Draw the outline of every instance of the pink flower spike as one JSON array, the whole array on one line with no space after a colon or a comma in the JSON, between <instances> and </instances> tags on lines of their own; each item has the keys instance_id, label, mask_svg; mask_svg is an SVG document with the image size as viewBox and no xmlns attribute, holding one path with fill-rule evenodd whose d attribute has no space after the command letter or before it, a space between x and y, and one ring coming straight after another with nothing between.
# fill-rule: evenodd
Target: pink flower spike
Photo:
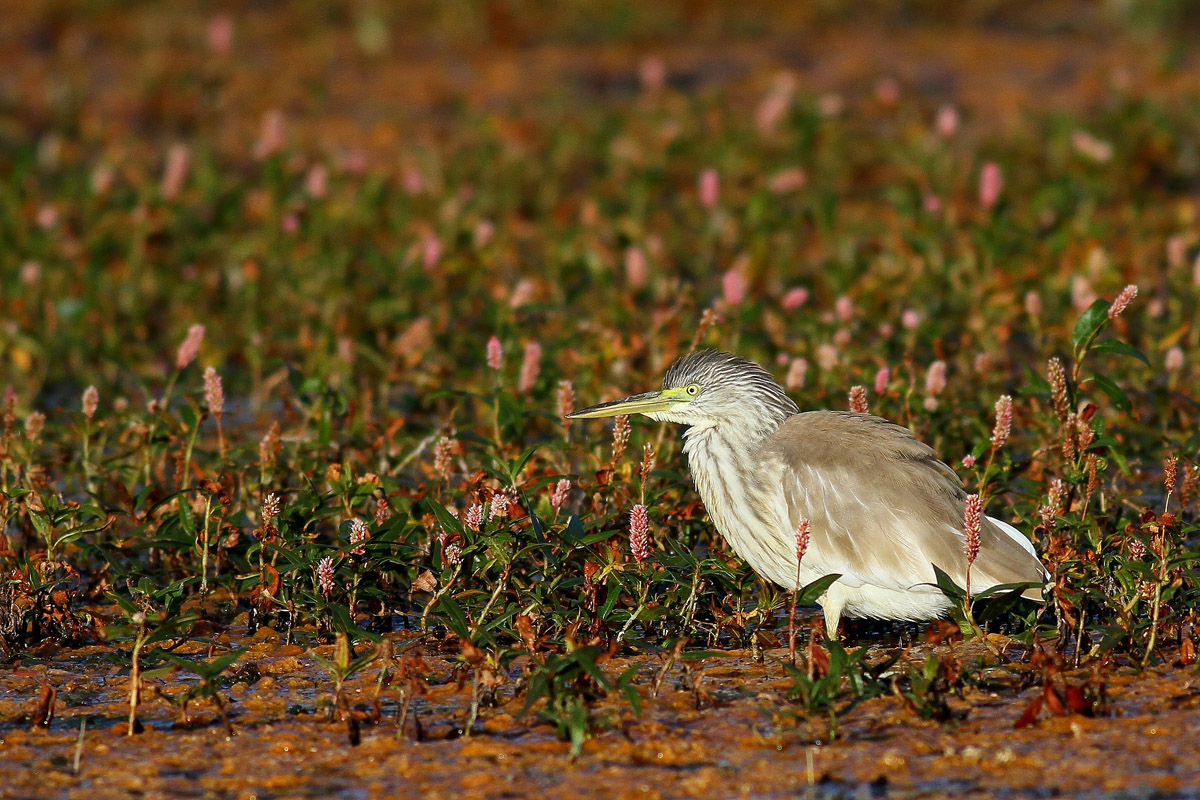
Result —
<instances>
[{"instance_id":1,"label":"pink flower spike","mask_svg":"<svg viewBox=\"0 0 1200 800\"><path fill-rule=\"evenodd\" d=\"M234 37L234 24L232 16L227 13L217 13L210 20L208 30L208 47L213 54L220 56L226 56L231 50Z\"/></svg>"},{"instance_id":2,"label":"pink flower spike","mask_svg":"<svg viewBox=\"0 0 1200 800\"><path fill-rule=\"evenodd\" d=\"M975 466L976 462L976 458L972 455L968 454L962 458L961 464L966 468L971 468Z\"/></svg>"},{"instance_id":3,"label":"pink flower spike","mask_svg":"<svg viewBox=\"0 0 1200 800\"><path fill-rule=\"evenodd\" d=\"M90 420L95 414L98 408L99 396L97 388L93 385L89 385L84 391L82 395L82 410L85 417Z\"/></svg>"},{"instance_id":4,"label":"pink flower spike","mask_svg":"<svg viewBox=\"0 0 1200 800\"><path fill-rule=\"evenodd\" d=\"M837 298L835 305L835 312L839 321L846 323L853 319L855 311L853 302L850 297L844 295Z\"/></svg>"},{"instance_id":5,"label":"pink flower spike","mask_svg":"<svg viewBox=\"0 0 1200 800\"><path fill-rule=\"evenodd\" d=\"M874 390L877 395L882 395L886 392L890 379L890 372L889 368L885 367L879 369L875 375L874 384Z\"/></svg>"},{"instance_id":6,"label":"pink flower spike","mask_svg":"<svg viewBox=\"0 0 1200 800\"><path fill-rule=\"evenodd\" d=\"M523 394L527 394L532 391L539 375L542 350L541 344L535 341L525 345L518 386L518 391Z\"/></svg>"},{"instance_id":7,"label":"pink flower spike","mask_svg":"<svg viewBox=\"0 0 1200 800\"><path fill-rule=\"evenodd\" d=\"M566 421L566 416L574 410L575 404L575 396L572 383L567 380L561 380L559 384L557 392L557 405L558 415Z\"/></svg>"},{"instance_id":8,"label":"pink flower spike","mask_svg":"<svg viewBox=\"0 0 1200 800\"><path fill-rule=\"evenodd\" d=\"M1002 395L995 404L996 420L991 439L991 446L993 450L998 450L1004 446L1010 436L1013 418L1013 401L1010 395Z\"/></svg>"},{"instance_id":9,"label":"pink flower spike","mask_svg":"<svg viewBox=\"0 0 1200 800\"><path fill-rule=\"evenodd\" d=\"M849 410L853 412L865 414L869 413L869 409L866 391L864 387L860 385L852 386L849 392Z\"/></svg>"},{"instance_id":10,"label":"pink flower spike","mask_svg":"<svg viewBox=\"0 0 1200 800\"><path fill-rule=\"evenodd\" d=\"M334 566L332 558L327 556L320 561L316 569L316 572L319 588L323 596L328 600L331 596L335 586L334 579Z\"/></svg>"},{"instance_id":11,"label":"pink flower spike","mask_svg":"<svg viewBox=\"0 0 1200 800\"><path fill-rule=\"evenodd\" d=\"M912 309L906 309L901 316L901 326L907 330L915 330L920 324L921 318L918 312Z\"/></svg>"},{"instance_id":12,"label":"pink flower spike","mask_svg":"<svg viewBox=\"0 0 1200 800\"><path fill-rule=\"evenodd\" d=\"M632 508L630 516L630 545L635 560L640 563L647 558L651 550L651 544L649 536L649 525L648 512L645 506L641 504L637 504Z\"/></svg>"},{"instance_id":13,"label":"pink flower spike","mask_svg":"<svg viewBox=\"0 0 1200 800\"><path fill-rule=\"evenodd\" d=\"M466 526L472 530L477 532L483 527L483 506L479 504L473 504L468 510L466 515L465 522Z\"/></svg>"},{"instance_id":14,"label":"pink flower spike","mask_svg":"<svg viewBox=\"0 0 1200 800\"><path fill-rule=\"evenodd\" d=\"M1133 284L1128 284L1118 295L1109 308L1107 313L1109 320L1114 319L1120 315L1137 296L1138 292L1138 287Z\"/></svg>"},{"instance_id":15,"label":"pink flower spike","mask_svg":"<svg viewBox=\"0 0 1200 800\"><path fill-rule=\"evenodd\" d=\"M719 200L720 186L720 177L716 170L709 168L701 172L698 181L698 188L699 200L702 207L710 211L715 208Z\"/></svg>"},{"instance_id":16,"label":"pink flower spike","mask_svg":"<svg viewBox=\"0 0 1200 800\"><path fill-rule=\"evenodd\" d=\"M802 358L797 358L792 360L785 379L785 384L788 389L795 390L803 388L805 384L808 367L808 363L806 359Z\"/></svg>"},{"instance_id":17,"label":"pink flower spike","mask_svg":"<svg viewBox=\"0 0 1200 800\"><path fill-rule=\"evenodd\" d=\"M1003 177L999 166L994 162L987 162L981 170L979 192L980 204L986 210L991 210L998 203L1004 184Z\"/></svg>"},{"instance_id":18,"label":"pink flower spike","mask_svg":"<svg viewBox=\"0 0 1200 800\"><path fill-rule=\"evenodd\" d=\"M946 386L946 363L941 360L936 360L930 365L926 375L925 388L927 394L934 397L941 394Z\"/></svg>"},{"instance_id":19,"label":"pink flower spike","mask_svg":"<svg viewBox=\"0 0 1200 800\"><path fill-rule=\"evenodd\" d=\"M626 280L630 287L635 290L643 288L646 284L648 279L648 273L647 260L644 252L640 247L631 246L626 249L624 259L624 265Z\"/></svg>"},{"instance_id":20,"label":"pink flower spike","mask_svg":"<svg viewBox=\"0 0 1200 800\"><path fill-rule=\"evenodd\" d=\"M328 194L328 170L324 165L316 164L309 168L305 177L305 190L308 195L314 199L322 199Z\"/></svg>"},{"instance_id":21,"label":"pink flower spike","mask_svg":"<svg viewBox=\"0 0 1200 800\"><path fill-rule=\"evenodd\" d=\"M796 553L799 561L801 561L806 553L810 543L811 534L810 523L808 519L802 519L799 524L795 535L796 541Z\"/></svg>"},{"instance_id":22,"label":"pink flower spike","mask_svg":"<svg viewBox=\"0 0 1200 800\"><path fill-rule=\"evenodd\" d=\"M486 352L487 363L490 368L497 371L501 369L502 363L502 346L500 341L497 336L493 335L489 339L487 343Z\"/></svg>"},{"instance_id":23,"label":"pink flower spike","mask_svg":"<svg viewBox=\"0 0 1200 800\"><path fill-rule=\"evenodd\" d=\"M493 495L488 514L488 520L493 521L498 517L502 520L507 517L510 500L507 495L502 492L498 492Z\"/></svg>"},{"instance_id":24,"label":"pink flower spike","mask_svg":"<svg viewBox=\"0 0 1200 800\"><path fill-rule=\"evenodd\" d=\"M980 539L982 520L982 500L978 494L971 494L966 498L963 529L964 537L964 553L969 564L973 564L979 554L980 548Z\"/></svg>"},{"instance_id":25,"label":"pink flower spike","mask_svg":"<svg viewBox=\"0 0 1200 800\"><path fill-rule=\"evenodd\" d=\"M613 460L614 464L619 460L625 451L631 434L631 425L628 415L619 415L614 418L613 439Z\"/></svg>"},{"instance_id":26,"label":"pink flower spike","mask_svg":"<svg viewBox=\"0 0 1200 800\"><path fill-rule=\"evenodd\" d=\"M734 307L740 306L745 299L746 287L745 280L737 269L732 269L724 273L722 280L723 297L725 301L729 306Z\"/></svg>"},{"instance_id":27,"label":"pink flower spike","mask_svg":"<svg viewBox=\"0 0 1200 800\"><path fill-rule=\"evenodd\" d=\"M282 149L284 142L284 118L282 112L278 109L273 109L264 114L259 138L254 147L254 157L258 160L264 160L276 154Z\"/></svg>"},{"instance_id":28,"label":"pink flower spike","mask_svg":"<svg viewBox=\"0 0 1200 800\"><path fill-rule=\"evenodd\" d=\"M572 486L570 479L563 478L557 482L551 497L551 506L557 511L561 510L564 505L568 502Z\"/></svg>"},{"instance_id":29,"label":"pink flower spike","mask_svg":"<svg viewBox=\"0 0 1200 800\"><path fill-rule=\"evenodd\" d=\"M188 330L187 336L178 349L176 361L176 370L182 370L196 358L204 338L206 330L204 325L194 324Z\"/></svg>"},{"instance_id":30,"label":"pink flower spike","mask_svg":"<svg viewBox=\"0 0 1200 800\"><path fill-rule=\"evenodd\" d=\"M204 382L205 400L209 410L214 416L219 417L223 414L223 409L225 402L221 377L214 368L210 366L204 372Z\"/></svg>"},{"instance_id":31,"label":"pink flower spike","mask_svg":"<svg viewBox=\"0 0 1200 800\"><path fill-rule=\"evenodd\" d=\"M180 143L173 144L168 152L160 189L163 198L168 201L175 201L182 190L187 178L191 157L191 151L187 145Z\"/></svg>"},{"instance_id":32,"label":"pink flower spike","mask_svg":"<svg viewBox=\"0 0 1200 800\"><path fill-rule=\"evenodd\" d=\"M959 114L957 110L954 106L948 104L940 107L938 111L935 124L935 128L938 136L944 139L949 139L955 135L959 126Z\"/></svg>"},{"instance_id":33,"label":"pink flower spike","mask_svg":"<svg viewBox=\"0 0 1200 800\"><path fill-rule=\"evenodd\" d=\"M809 296L809 291L803 287L796 287L787 291L783 297L781 303L782 308L786 311L790 312L799 308L805 304Z\"/></svg>"},{"instance_id":34,"label":"pink flower spike","mask_svg":"<svg viewBox=\"0 0 1200 800\"><path fill-rule=\"evenodd\" d=\"M357 545L350 551L354 554L360 556L365 555L366 551L365 547L362 543L370 538L370 532L366 524L363 520L357 518L351 521L350 538L350 543Z\"/></svg>"},{"instance_id":35,"label":"pink flower spike","mask_svg":"<svg viewBox=\"0 0 1200 800\"><path fill-rule=\"evenodd\" d=\"M1164 360L1164 366L1168 372L1178 372L1184 367L1184 354L1182 348L1178 346L1173 346L1166 352Z\"/></svg>"}]
</instances>

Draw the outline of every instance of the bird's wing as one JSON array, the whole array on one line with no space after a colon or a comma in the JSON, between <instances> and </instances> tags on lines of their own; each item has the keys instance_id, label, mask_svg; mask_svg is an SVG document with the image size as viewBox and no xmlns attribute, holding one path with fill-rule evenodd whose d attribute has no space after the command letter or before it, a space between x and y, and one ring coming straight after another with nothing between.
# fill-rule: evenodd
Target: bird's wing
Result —
<instances>
[{"instance_id":1,"label":"bird's wing","mask_svg":"<svg viewBox=\"0 0 1200 800\"><path fill-rule=\"evenodd\" d=\"M907 429L877 417L846 412L817 411L793 415L763 444L762 457L769 474L778 475L777 514L794 532L803 518L809 520L811 541L805 564L824 573L841 573L849 586L871 585L901 590L935 582L934 564L961 586L965 584L967 566L962 533L965 495L958 477ZM996 584L1042 580L1045 572L1034 554L988 518L983 519L980 552L971 572L973 590Z\"/></svg>"}]
</instances>

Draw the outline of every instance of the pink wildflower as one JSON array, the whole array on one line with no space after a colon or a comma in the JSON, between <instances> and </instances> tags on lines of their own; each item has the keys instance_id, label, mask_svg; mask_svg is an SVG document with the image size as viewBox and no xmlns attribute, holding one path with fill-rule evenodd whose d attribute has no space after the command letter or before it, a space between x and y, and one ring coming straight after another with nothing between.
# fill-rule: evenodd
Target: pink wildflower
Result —
<instances>
[{"instance_id":1,"label":"pink wildflower","mask_svg":"<svg viewBox=\"0 0 1200 800\"><path fill-rule=\"evenodd\" d=\"M563 478L557 482L551 497L551 505L556 511L560 511L568 501L572 487L572 483L569 479Z\"/></svg>"},{"instance_id":2,"label":"pink wildflower","mask_svg":"<svg viewBox=\"0 0 1200 800\"><path fill-rule=\"evenodd\" d=\"M85 417L90 420L95 414L98 408L99 396L97 388L93 385L89 385L84 391L82 395L82 410Z\"/></svg>"},{"instance_id":3,"label":"pink wildflower","mask_svg":"<svg viewBox=\"0 0 1200 800\"><path fill-rule=\"evenodd\" d=\"M1010 436L1013 418L1013 401L1010 395L1002 395L995 404L996 419L991 438L991 446L993 450L998 450L1004 446Z\"/></svg>"},{"instance_id":4,"label":"pink wildflower","mask_svg":"<svg viewBox=\"0 0 1200 800\"><path fill-rule=\"evenodd\" d=\"M971 494L966 498L963 529L964 537L964 553L969 564L973 564L979 554L982 519L982 501L979 495Z\"/></svg>"},{"instance_id":5,"label":"pink wildflower","mask_svg":"<svg viewBox=\"0 0 1200 800\"><path fill-rule=\"evenodd\" d=\"M643 455L641 464L639 469L639 473L642 485L644 486L655 466L656 460L653 444L647 442L643 448Z\"/></svg>"},{"instance_id":6,"label":"pink wildflower","mask_svg":"<svg viewBox=\"0 0 1200 800\"><path fill-rule=\"evenodd\" d=\"M799 561L801 562L810 544L811 528L809 520L803 518L799 524L795 535L796 545L796 553Z\"/></svg>"},{"instance_id":7,"label":"pink wildflower","mask_svg":"<svg viewBox=\"0 0 1200 800\"><path fill-rule=\"evenodd\" d=\"M708 210L714 209L718 203L720 188L720 178L718 172L714 169L709 168L702 171L698 180L698 188L699 200L702 207Z\"/></svg>"},{"instance_id":8,"label":"pink wildflower","mask_svg":"<svg viewBox=\"0 0 1200 800\"><path fill-rule=\"evenodd\" d=\"M422 267L427 272L433 271L438 265L442 257L443 248L440 240L436 235L430 234L423 238L422 243Z\"/></svg>"},{"instance_id":9,"label":"pink wildflower","mask_svg":"<svg viewBox=\"0 0 1200 800\"><path fill-rule=\"evenodd\" d=\"M281 501L279 495L275 493L270 493L264 500L262 506L261 515L263 523L271 523L277 518L281 510Z\"/></svg>"},{"instance_id":10,"label":"pink wildflower","mask_svg":"<svg viewBox=\"0 0 1200 800\"><path fill-rule=\"evenodd\" d=\"M631 431L630 419L628 415L620 415L615 417L613 433L613 463L619 461L627 446Z\"/></svg>"},{"instance_id":11,"label":"pink wildflower","mask_svg":"<svg viewBox=\"0 0 1200 800\"><path fill-rule=\"evenodd\" d=\"M489 509L488 518L490 522L498 517L502 520L507 517L510 500L508 496L502 492L498 492L493 495Z\"/></svg>"},{"instance_id":12,"label":"pink wildflower","mask_svg":"<svg viewBox=\"0 0 1200 800\"><path fill-rule=\"evenodd\" d=\"M282 149L284 142L284 118L282 112L278 109L271 109L264 115L259 138L256 143L253 150L254 156L257 160L264 160L276 154Z\"/></svg>"},{"instance_id":13,"label":"pink wildflower","mask_svg":"<svg viewBox=\"0 0 1200 800\"><path fill-rule=\"evenodd\" d=\"M316 573L319 587L322 595L328 600L331 596L335 586L334 581L334 568L333 559L327 556L321 559L316 569Z\"/></svg>"},{"instance_id":14,"label":"pink wildflower","mask_svg":"<svg viewBox=\"0 0 1200 800\"><path fill-rule=\"evenodd\" d=\"M1109 320L1114 319L1120 315L1136 297L1138 293L1138 287L1133 284L1126 285L1110 306L1107 313Z\"/></svg>"},{"instance_id":15,"label":"pink wildflower","mask_svg":"<svg viewBox=\"0 0 1200 800\"><path fill-rule=\"evenodd\" d=\"M626 249L624 256L624 265L626 280L630 287L635 290L643 288L646 284L648 279L648 270L646 257L644 252L640 247L631 246Z\"/></svg>"},{"instance_id":16,"label":"pink wildflower","mask_svg":"<svg viewBox=\"0 0 1200 800\"><path fill-rule=\"evenodd\" d=\"M888 367L884 367L879 369L876 373L874 381L874 390L877 395L882 395L886 392L890 379L890 371Z\"/></svg>"},{"instance_id":17,"label":"pink wildflower","mask_svg":"<svg viewBox=\"0 0 1200 800\"><path fill-rule=\"evenodd\" d=\"M212 366L206 368L203 378L206 404L210 412L218 418L222 415L225 402L221 377Z\"/></svg>"},{"instance_id":18,"label":"pink wildflower","mask_svg":"<svg viewBox=\"0 0 1200 800\"><path fill-rule=\"evenodd\" d=\"M726 303L730 306L735 307L741 305L745 298L746 288L746 281L739 271L734 268L724 273L722 280L723 297Z\"/></svg>"},{"instance_id":19,"label":"pink wildflower","mask_svg":"<svg viewBox=\"0 0 1200 800\"><path fill-rule=\"evenodd\" d=\"M942 393L946 386L946 363L941 360L936 360L930 364L926 375L925 384L925 390L928 395L936 397Z\"/></svg>"},{"instance_id":20,"label":"pink wildflower","mask_svg":"<svg viewBox=\"0 0 1200 800\"><path fill-rule=\"evenodd\" d=\"M630 542L633 555L636 561L640 563L650 554L651 546L649 535L649 524L647 508L641 504L636 504L631 511L630 520Z\"/></svg>"},{"instance_id":21,"label":"pink wildflower","mask_svg":"<svg viewBox=\"0 0 1200 800\"><path fill-rule=\"evenodd\" d=\"M20 277L21 283L27 286L31 286L40 280L42 272L39 262L31 260L28 260L22 263L20 270Z\"/></svg>"},{"instance_id":22,"label":"pink wildflower","mask_svg":"<svg viewBox=\"0 0 1200 800\"><path fill-rule=\"evenodd\" d=\"M1048 360L1047 373L1047 379L1051 389L1052 402L1056 413L1060 421L1065 422L1070 412L1065 370L1062 361L1055 356Z\"/></svg>"},{"instance_id":23,"label":"pink wildflower","mask_svg":"<svg viewBox=\"0 0 1200 800\"><path fill-rule=\"evenodd\" d=\"M169 148L160 189L163 198L168 201L174 201L180 194L186 181L189 169L191 156L190 148L186 144L176 143Z\"/></svg>"},{"instance_id":24,"label":"pink wildflower","mask_svg":"<svg viewBox=\"0 0 1200 800\"><path fill-rule=\"evenodd\" d=\"M1040 317L1043 311L1043 304L1039 293L1035 291L1028 291L1024 298L1024 305L1026 313L1035 318Z\"/></svg>"},{"instance_id":25,"label":"pink wildflower","mask_svg":"<svg viewBox=\"0 0 1200 800\"><path fill-rule=\"evenodd\" d=\"M901 316L901 326L907 330L914 330L919 326L921 319L919 313L912 309L906 309Z\"/></svg>"},{"instance_id":26,"label":"pink wildflower","mask_svg":"<svg viewBox=\"0 0 1200 800\"><path fill-rule=\"evenodd\" d=\"M661 91L666 84L667 72L666 62L661 57L651 55L642 59L639 65L639 77L644 89L650 93Z\"/></svg>"},{"instance_id":27,"label":"pink wildflower","mask_svg":"<svg viewBox=\"0 0 1200 800\"><path fill-rule=\"evenodd\" d=\"M781 303L783 309L789 312L793 311L804 305L809 296L809 291L803 287L796 287L787 291L783 297Z\"/></svg>"},{"instance_id":28,"label":"pink wildflower","mask_svg":"<svg viewBox=\"0 0 1200 800\"><path fill-rule=\"evenodd\" d=\"M31 441L36 441L39 437L44 429L46 420L46 414L36 411L29 414L25 423L25 429L26 437Z\"/></svg>"},{"instance_id":29,"label":"pink wildflower","mask_svg":"<svg viewBox=\"0 0 1200 800\"><path fill-rule=\"evenodd\" d=\"M808 363L806 359L802 358L797 358L792 360L785 379L785 386L789 389L796 390L804 387L808 368Z\"/></svg>"},{"instance_id":30,"label":"pink wildflower","mask_svg":"<svg viewBox=\"0 0 1200 800\"><path fill-rule=\"evenodd\" d=\"M1184 354L1182 348L1178 346L1173 346L1165 353L1164 363L1165 367L1168 372L1178 372L1184 367Z\"/></svg>"},{"instance_id":31,"label":"pink wildflower","mask_svg":"<svg viewBox=\"0 0 1200 800\"><path fill-rule=\"evenodd\" d=\"M195 359L198 354L206 332L205 325L195 324L190 326L186 337L178 349L176 361L176 369L181 370L185 368Z\"/></svg>"},{"instance_id":32,"label":"pink wildflower","mask_svg":"<svg viewBox=\"0 0 1200 800\"><path fill-rule=\"evenodd\" d=\"M535 287L532 281L528 279L522 279L517 283L512 292L509 299L509 306L513 309L517 309L522 307L531 303L534 297Z\"/></svg>"},{"instance_id":33,"label":"pink wildflower","mask_svg":"<svg viewBox=\"0 0 1200 800\"><path fill-rule=\"evenodd\" d=\"M776 194L784 194L796 191L807 185L808 174L801 168L787 168L776 173L769 178L767 186L770 191Z\"/></svg>"},{"instance_id":34,"label":"pink wildflower","mask_svg":"<svg viewBox=\"0 0 1200 800\"><path fill-rule=\"evenodd\" d=\"M208 30L208 46L211 52L219 56L224 56L228 54L232 47L234 35L234 24L232 16L227 13L217 13L210 18Z\"/></svg>"},{"instance_id":35,"label":"pink wildflower","mask_svg":"<svg viewBox=\"0 0 1200 800\"><path fill-rule=\"evenodd\" d=\"M999 166L994 162L987 162L983 167L980 174L979 197L981 206L986 210L991 210L997 203L1003 189L1003 177Z\"/></svg>"},{"instance_id":36,"label":"pink wildflower","mask_svg":"<svg viewBox=\"0 0 1200 800\"><path fill-rule=\"evenodd\" d=\"M849 392L849 409L853 412L867 414L869 411L866 389L860 385L852 386Z\"/></svg>"},{"instance_id":37,"label":"pink wildflower","mask_svg":"<svg viewBox=\"0 0 1200 800\"><path fill-rule=\"evenodd\" d=\"M847 296L844 295L837 298L835 305L835 312L839 321L844 323L852 320L855 312L853 301Z\"/></svg>"},{"instance_id":38,"label":"pink wildflower","mask_svg":"<svg viewBox=\"0 0 1200 800\"><path fill-rule=\"evenodd\" d=\"M350 551L354 554L360 556L365 555L366 551L365 547L362 543L369 539L371 535L367 525L363 520L357 518L351 521L350 538L351 544L358 545Z\"/></svg>"},{"instance_id":39,"label":"pink wildflower","mask_svg":"<svg viewBox=\"0 0 1200 800\"><path fill-rule=\"evenodd\" d=\"M472 530L477 532L483 527L483 506L479 504L472 504L468 510L466 515L465 522L466 526Z\"/></svg>"},{"instance_id":40,"label":"pink wildflower","mask_svg":"<svg viewBox=\"0 0 1200 800\"><path fill-rule=\"evenodd\" d=\"M1175 268L1182 267L1186 261L1187 249L1187 240L1182 236L1177 235L1169 237L1166 243L1166 255L1169 266Z\"/></svg>"},{"instance_id":41,"label":"pink wildflower","mask_svg":"<svg viewBox=\"0 0 1200 800\"><path fill-rule=\"evenodd\" d=\"M954 136L958 130L959 122L959 114L956 108L951 105L947 104L940 107L938 111L935 124L935 128L938 136L944 139L948 139Z\"/></svg>"},{"instance_id":42,"label":"pink wildflower","mask_svg":"<svg viewBox=\"0 0 1200 800\"><path fill-rule=\"evenodd\" d=\"M311 198L318 199L322 199L327 195L328 189L328 170L323 164L316 164L309 168L305 177L305 191Z\"/></svg>"},{"instance_id":43,"label":"pink wildflower","mask_svg":"<svg viewBox=\"0 0 1200 800\"><path fill-rule=\"evenodd\" d=\"M501 369L502 363L502 346L500 340L494 335L489 338L486 348L486 353L487 363L490 368L497 371Z\"/></svg>"},{"instance_id":44,"label":"pink wildflower","mask_svg":"<svg viewBox=\"0 0 1200 800\"><path fill-rule=\"evenodd\" d=\"M531 392L539 375L542 350L541 344L535 341L525 344L522 363L518 385L518 391L524 394Z\"/></svg>"},{"instance_id":45,"label":"pink wildflower","mask_svg":"<svg viewBox=\"0 0 1200 800\"><path fill-rule=\"evenodd\" d=\"M559 384L557 392L557 408L559 416L565 420L566 416L574 410L575 402L575 396L572 383L567 380L561 380Z\"/></svg>"},{"instance_id":46,"label":"pink wildflower","mask_svg":"<svg viewBox=\"0 0 1200 800\"><path fill-rule=\"evenodd\" d=\"M962 458L961 464L966 468L970 468L974 467L976 463L976 459L974 455L968 454Z\"/></svg>"}]
</instances>

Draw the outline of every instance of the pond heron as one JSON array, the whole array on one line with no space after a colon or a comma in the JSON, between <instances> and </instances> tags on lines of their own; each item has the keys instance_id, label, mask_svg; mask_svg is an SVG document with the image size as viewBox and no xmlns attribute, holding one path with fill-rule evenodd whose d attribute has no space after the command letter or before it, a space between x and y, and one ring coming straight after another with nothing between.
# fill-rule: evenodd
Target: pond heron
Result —
<instances>
[{"instance_id":1,"label":"pond heron","mask_svg":"<svg viewBox=\"0 0 1200 800\"><path fill-rule=\"evenodd\" d=\"M769 373L759 365L732 354L708 350L683 356L667 370L662 389L574 411L570 418L593 418L637 414L686 425L684 448L697 489L716 528L758 575L789 590L835 572L840 576L819 599L829 636L836 638L840 616L916 621L943 616L952 605L936 585L935 564L960 586L966 586L968 565L963 542L965 494L958 476L907 428L868 414L839 411L801 411ZM972 592L1011 583L1045 583L1049 576L1028 538L1001 519L982 518L978 556L970 567ZM809 545L798 565L796 533L803 520L809 523ZM1042 588L1028 588L1023 596L1041 602Z\"/></svg>"}]
</instances>

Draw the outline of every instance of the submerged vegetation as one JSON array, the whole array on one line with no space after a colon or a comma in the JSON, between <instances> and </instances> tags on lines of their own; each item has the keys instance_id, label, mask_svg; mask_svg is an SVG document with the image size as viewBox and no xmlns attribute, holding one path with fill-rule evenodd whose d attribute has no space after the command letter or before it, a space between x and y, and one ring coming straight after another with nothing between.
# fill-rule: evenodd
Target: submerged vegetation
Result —
<instances>
[{"instance_id":1,"label":"submerged vegetation","mask_svg":"<svg viewBox=\"0 0 1200 800\"><path fill-rule=\"evenodd\" d=\"M125 735L138 737L148 716L239 731L238 700L263 680L267 641L322 688L272 716L317 728L334 719L358 745L368 725L404 741L489 734L488 718L543 719L584 758L589 737L628 725L674 690L696 709L720 708L750 696L709 678L706 665L743 657L782 681L763 713L777 733L806 744L846 738L843 717L891 701L909 721L955 725L999 696L1011 729L1054 717L1110 715L1112 681L1193 673L1196 653L1200 412L1200 235L1195 104L1115 86L1076 112L1027 111L1015 127L976 125L966 111L883 78L867 91L813 93L787 71L737 90L688 91L663 60L645 58L630 85L582 108L546 101L512 107L465 101L412 123L413 135L344 131L343 90L245 107L245 54L283 34L267 19L145 10L185 42L168 53L143 41L136 14L81 6L68 25L29 11L15 23L30 41L49 35L46 86L9 81L0 108L0 652L12 670L43 669L27 704L0 717L0 730L52 725L56 707L82 735L90 703L52 686L45 668L81 672L120 663ZM697 346L726 348L769 366L803 409L854 407L907 424L957 470L982 510L1027 532L1051 575L1047 606L940 582L957 607L954 620L925 627L850 625L840 643L821 641L787 592L760 582L715 534L687 474L676 429L647 422L568 423L573 407L654 387L671 360ZM342 48L357 70L383 69L390 20L371 10L331 21L303 3L296 19L320 47ZM164 57L140 73L101 37L127 37ZM133 72L121 88L97 89L86 54ZM470 48L508 29L494 18L487 30L444 28ZM445 686L459 688L457 702L425 698Z\"/></svg>"}]
</instances>

